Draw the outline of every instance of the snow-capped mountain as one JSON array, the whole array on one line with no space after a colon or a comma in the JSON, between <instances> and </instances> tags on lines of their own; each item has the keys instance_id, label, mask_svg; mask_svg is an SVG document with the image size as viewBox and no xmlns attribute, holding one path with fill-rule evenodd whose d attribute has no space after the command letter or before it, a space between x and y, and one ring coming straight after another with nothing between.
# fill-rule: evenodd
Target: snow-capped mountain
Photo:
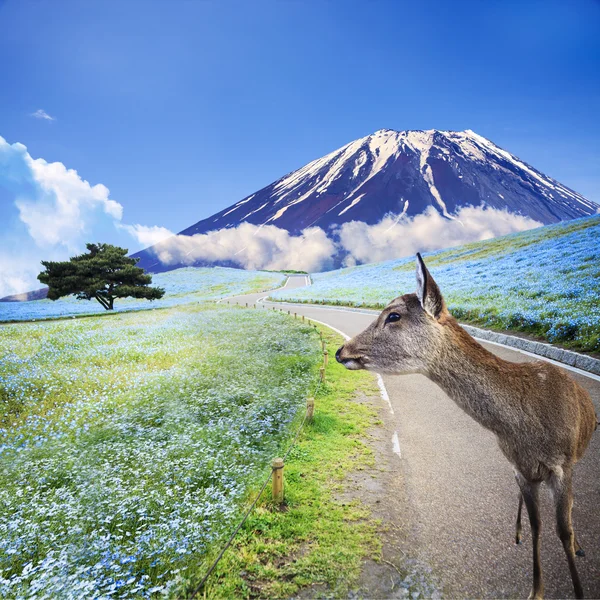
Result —
<instances>
[{"instance_id":1,"label":"snow-capped mountain","mask_svg":"<svg viewBox=\"0 0 600 600\"><path fill-rule=\"evenodd\" d=\"M450 220L460 207L483 205L516 213L546 224L597 213L598 206L473 131L397 131L385 129L350 143L321 158L315 160L229 207L183 230L180 234L189 236L214 230L234 227L244 222L260 225L274 225L295 234L311 226L318 226L325 230L349 221L362 221L372 225L389 213L413 216L424 212L430 206ZM154 271L177 266L162 267L157 261L150 248L137 254L141 259L140 266Z\"/></svg>"}]
</instances>

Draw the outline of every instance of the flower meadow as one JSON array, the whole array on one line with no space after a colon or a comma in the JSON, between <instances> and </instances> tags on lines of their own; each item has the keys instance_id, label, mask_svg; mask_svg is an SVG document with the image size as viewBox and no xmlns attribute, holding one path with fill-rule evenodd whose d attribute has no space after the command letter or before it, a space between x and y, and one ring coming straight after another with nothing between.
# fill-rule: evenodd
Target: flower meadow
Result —
<instances>
[{"instance_id":1,"label":"flower meadow","mask_svg":"<svg viewBox=\"0 0 600 600\"><path fill-rule=\"evenodd\" d=\"M600 351L600 216L593 216L428 254L424 258L439 285L451 311L459 319L487 327L531 332L548 340L588 351ZM381 308L396 296L415 291L414 256L375 264L365 265L312 275L313 285L306 288L281 290L272 294L272 299Z\"/></svg>"},{"instance_id":2,"label":"flower meadow","mask_svg":"<svg viewBox=\"0 0 600 600\"><path fill-rule=\"evenodd\" d=\"M166 292L163 298L152 302L132 298L115 300L115 311L128 311L175 306L192 302L217 300L223 297L256 292L277 287L283 284L285 277L279 273L266 272L217 267L211 268L200 268L188 267L153 275L152 286L164 288ZM43 300L24 302L0 302L0 322L62 317L75 315L104 314L106 310L95 300L78 300L74 297L66 297L57 301Z\"/></svg>"},{"instance_id":3,"label":"flower meadow","mask_svg":"<svg viewBox=\"0 0 600 600\"><path fill-rule=\"evenodd\" d=\"M212 304L191 304L163 310L113 314L109 317L8 324L0 326L0 596L4 598L111 598L185 596L185 579L206 569L207 553L215 551L234 527L251 486L269 471L270 461L289 441L315 383L320 347L314 329L277 312L242 309Z\"/></svg>"}]
</instances>

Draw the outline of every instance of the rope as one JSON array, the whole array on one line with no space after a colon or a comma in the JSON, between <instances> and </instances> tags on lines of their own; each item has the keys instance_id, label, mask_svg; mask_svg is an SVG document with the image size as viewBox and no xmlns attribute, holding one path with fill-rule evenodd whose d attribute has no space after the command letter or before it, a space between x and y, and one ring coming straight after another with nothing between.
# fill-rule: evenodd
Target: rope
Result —
<instances>
[{"instance_id":1,"label":"rope","mask_svg":"<svg viewBox=\"0 0 600 600\"><path fill-rule=\"evenodd\" d=\"M199 584L188 597L193 598L203 589L208 579L220 561L253 510L266 487L271 479L272 470L263 483L257 495L244 515L242 519L235 529L203 578ZM308 417L306 410L304 417L289 447L283 456L284 463L294 447L303 429ZM323 382L319 380L316 385L313 395L315 398Z\"/></svg>"}]
</instances>

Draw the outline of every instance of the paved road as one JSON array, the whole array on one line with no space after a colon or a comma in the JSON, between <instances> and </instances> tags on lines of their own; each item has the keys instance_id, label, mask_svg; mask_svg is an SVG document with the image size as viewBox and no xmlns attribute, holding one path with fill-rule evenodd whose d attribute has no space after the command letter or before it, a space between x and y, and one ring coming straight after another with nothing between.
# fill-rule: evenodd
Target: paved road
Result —
<instances>
[{"instance_id":1,"label":"paved road","mask_svg":"<svg viewBox=\"0 0 600 600\"><path fill-rule=\"evenodd\" d=\"M526 597L530 590L532 576L531 539L526 519L524 525L524 544L515 547L513 540L518 495L511 468L497 446L494 436L468 417L434 384L420 374L383 378L394 410L382 413L388 429L397 431L401 451L400 466L393 471L400 480L397 494L401 497L397 514L404 526L409 556L430 567L441 584L445 596L460 598L511 598ZM584 459L576 466L574 520L577 537L587 554L577 562L586 598L600 598L600 432L596 432ZM542 550L546 598L573 598L573 589L561 544L554 531L554 517L549 493L542 493L543 543ZM336 328L350 337L359 333L374 319L373 315L340 309L300 305L283 307ZM588 390L600 415L600 381L575 373L571 374ZM534 358L514 350L484 343L489 350L505 359L516 362L530 361ZM264 293L231 299L240 303L254 303L266 297ZM307 284L304 277L291 277L286 286L297 287ZM263 300L263 306L273 306Z\"/></svg>"}]
</instances>

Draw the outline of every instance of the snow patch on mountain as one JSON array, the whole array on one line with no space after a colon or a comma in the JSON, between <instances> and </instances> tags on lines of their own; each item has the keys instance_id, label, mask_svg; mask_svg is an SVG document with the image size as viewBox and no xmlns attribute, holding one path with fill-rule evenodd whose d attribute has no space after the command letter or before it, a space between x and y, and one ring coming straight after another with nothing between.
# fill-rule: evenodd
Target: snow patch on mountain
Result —
<instances>
[{"instance_id":1,"label":"snow patch on mountain","mask_svg":"<svg viewBox=\"0 0 600 600\"><path fill-rule=\"evenodd\" d=\"M365 195L366 194L361 194L354 199L349 206L345 208L340 212L337 214L340 216L346 212L358 203Z\"/></svg>"}]
</instances>

